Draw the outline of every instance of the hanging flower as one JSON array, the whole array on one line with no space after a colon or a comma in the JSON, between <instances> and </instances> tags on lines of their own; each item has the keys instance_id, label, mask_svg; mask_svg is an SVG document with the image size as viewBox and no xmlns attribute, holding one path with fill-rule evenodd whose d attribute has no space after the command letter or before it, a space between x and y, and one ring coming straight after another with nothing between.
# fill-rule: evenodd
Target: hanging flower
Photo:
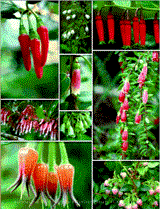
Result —
<instances>
[{"instance_id":1,"label":"hanging flower","mask_svg":"<svg viewBox=\"0 0 160 209\"><path fill-rule=\"evenodd\" d=\"M72 75L71 85L72 93L75 95L80 94L81 80L81 74L80 69L74 69Z\"/></svg>"},{"instance_id":2,"label":"hanging flower","mask_svg":"<svg viewBox=\"0 0 160 209\"><path fill-rule=\"evenodd\" d=\"M41 195L45 205L47 206L47 202L45 196L49 199L50 199L53 204L54 202L54 201L50 195L49 194L47 189L48 177L48 165L43 163L37 163L33 173L32 174L33 179L36 190L36 194L34 198L30 204L31 207L36 201L37 201L40 196Z\"/></svg>"},{"instance_id":3,"label":"hanging flower","mask_svg":"<svg viewBox=\"0 0 160 209\"><path fill-rule=\"evenodd\" d=\"M53 172L49 172L48 175L47 187L49 194L52 198L55 198L55 196L57 189L58 182L58 178L57 174Z\"/></svg>"},{"instance_id":4,"label":"hanging flower","mask_svg":"<svg viewBox=\"0 0 160 209\"><path fill-rule=\"evenodd\" d=\"M56 165L55 167L58 177L60 185L61 191L60 197L59 198L55 204L54 203L53 207L58 204L62 197L62 203L64 207L66 206L67 202L67 193L69 193L72 200L76 205L76 206L80 206L76 199L75 198L73 192L73 187L74 171L74 167L70 164L62 164L58 166Z\"/></svg>"},{"instance_id":5,"label":"hanging flower","mask_svg":"<svg viewBox=\"0 0 160 209\"><path fill-rule=\"evenodd\" d=\"M13 188L11 192L12 192L19 187L19 186L22 182L22 191L21 195L22 197L23 190L23 186L26 185L27 192L29 197L29 191L28 186L30 186L30 188L34 194L34 191L30 181L31 179L31 175L33 172L37 162L38 158L38 152L33 149L28 147L24 147L20 149L18 154L19 168L19 174L18 178L15 183L8 188L8 189Z\"/></svg>"}]
</instances>

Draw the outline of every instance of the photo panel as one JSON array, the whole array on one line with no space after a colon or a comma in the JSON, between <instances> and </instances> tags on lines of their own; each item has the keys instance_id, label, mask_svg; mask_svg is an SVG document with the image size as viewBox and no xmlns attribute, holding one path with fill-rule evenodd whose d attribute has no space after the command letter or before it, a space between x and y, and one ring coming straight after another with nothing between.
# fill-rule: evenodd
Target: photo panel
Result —
<instances>
[{"instance_id":1,"label":"photo panel","mask_svg":"<svg viewBox=\"0 0 160 209\"><path fill-rule=\"evenodd\" d=\"M63 110L92 110L92 59L91 55L61 55L60 58L60 109Z\"/></svg>"},{"instance_id":2,"label":"photo panel","mask_svg":"<svg viewBox=\"0 0 160 209\"><path fill-rule=\"evenodd\" d=\"M1 50L2 54L1 58L1 98L58 98L58 56L59 52L58 47L59 43L58 38L59 14L59 5L58 1L45 1L43 4L42 1L11 1L7 3L4 1L1 6L2 13L1 36Z\"/></svg>"},{"instance_id":3,"label":"photo panel","mask_svg":"<svg viewBox=\"0 0 160 209\"><path fill-rule=\"evenodd\" d=\"M91 169L91 143L80 143L82 142L75 143L69 142L65 143L61 142L28 142L30 143L22 142L2 142L1 145L1 200L2 208L15 208L19 209L28 208L62 208L91 208L91 177L92 173Z\"/></svg>"},{"instance_id":4,"label":"photo panel","mask_svg":"<svg viewBox=\"0 0 160 209\"><path fill-rule=\"evenodd\" d=\"M93 161L93 204L94 204L93 208L101 208L105 207L110 208L124 208L129 209L148 208L146 209L152 208L156 208L158 209L160 188L159 175L159 161L99 161L101 162Z\"/></svg>"},{"instance_id":5,"label":"photo panel","mask_svg":"<svg viewBox=\"0 0 160 209\"><path fill-rule=\"evenodd\" d=\"M151 159L149 160L159 159L159 82L159 51L114 51L98 52L94 51L93 59L94 79L94 92L93 96L94 104L93 134L94 144L93 150L94 154L94 159L99 160L120 160Z\"/></svg>"},{"instance_id":6,"label":"photo panel","mask_svg":"<svg viewBox=\"0 0 160 209\"><path fill-rule=\"evenodd\" d=\"M59 127L58 110L59 112L58 105L58 100L2 100L1 107L1 139L2 141L7 140L12 141L42 141L51 140L49 141L59 140Z\"/></svg>"},{"instance_id":7,"label":"photo panel","mask_svg":"<svg viewBox=\"0 0 160 209\"><path fill-rule=\"evenodd\" d=\"M159 1L93 1L93 49L98 50L111 50L109 49L117 50L122 49L126 50L143 49L159 49Z\"/></svg>"}]
</instances>

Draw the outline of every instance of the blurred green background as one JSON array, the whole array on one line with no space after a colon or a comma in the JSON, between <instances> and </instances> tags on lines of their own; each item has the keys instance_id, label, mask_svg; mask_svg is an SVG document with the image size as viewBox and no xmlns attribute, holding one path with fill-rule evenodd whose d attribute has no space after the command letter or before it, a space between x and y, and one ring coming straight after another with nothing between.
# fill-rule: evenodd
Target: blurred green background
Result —
<instances>
[{"instance_id":1,"label":"blurred green background","mask_svg":"<svg viewBox=\"0 0 160 209\"><path fill-rule=\"evenodd\" d=\"M1 94L2 98L58 98L58 20L58 1L41 1L36 4L29 4L29 8L34 9L39 15L48 29L50 42L49 43L49 51L46 64L43 69L43 75L42 79L38 79L34 71L33 60L31 55L32 65L32 69L28 72L25 70L22 58L22 54L20 48L18 40L19 32L20 14L18 10L25 9L25 1L9 1L1 2L1 13L2 11L1 19L1 70ZM27 17L25 13L24 18L24 24L28 32L28 26ZM35 19L33 15L31 15L32 24L36 31L36 23Z\"/></svg>"},{"instance_id":2,"label":"blurred green background","mask_svg":"<svg viewBox=\"0 0 160 209\"><path fill-rule=\"evenodd\" d=\"M24 189L23 198L24 199L20 200L21 189L21 185L12 193L6 189L14 183L18 176L18 152L20 148L26 146L28 143L2 143L1 146L1 208L6 209L16 208L19 209L29 208L30 203L33 198L33 194L30 192L31 196L29 198L27 195L26 188ZM76 198L81 206L78 208L83 208L87 209L91 208L91 143L80 143L82 142L74 143L67 142L65 143L68 155L69 161L74 167L75 169L74 183L73 190L75 198ZM46 141L43 148L43 158L44 164L48 162L48 144ZM58 142L52 142L56 143L56 147L57 155L56 159L58 166L60 162L60 156ZM39 199L31 208L35 209L42 208L42 204ZM36 148L39 143L29 143L30 146ZM72 202L69 204L69 208L77 208ZM55 208L62 208L58 204ZM70 202L70 197L69 200Z\"/></svg>"}]
</instances>

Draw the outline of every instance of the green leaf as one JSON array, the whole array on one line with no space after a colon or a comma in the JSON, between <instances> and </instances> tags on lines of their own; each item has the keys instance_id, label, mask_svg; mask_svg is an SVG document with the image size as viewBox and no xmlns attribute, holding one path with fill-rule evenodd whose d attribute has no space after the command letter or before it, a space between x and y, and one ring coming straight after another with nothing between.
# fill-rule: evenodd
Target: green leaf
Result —
<instances>
[{"instance_id":1,"label":"green leaf","mask_svg":"<svg viewBox=\"0 0 160 209\"><path fill-rule=\"evenodd\" d=\"M140 173L139 174L143 176L148 170L148 167L141 167L143 168L139 168L136 170Z\"/></svg>"},{"instance_id":2,"label":"green leaf","mask_svg":"<svg viewBox=\"0 0 160 209\"><path fill-rule=\"evenodd\" d=\"M118 6L126 7L130 7L131 5L131 1L127 0L122 0L124 1L120 0L113 0L114 3Z\"/></svg>"},{"instance_id":3,"label":"green leaf","mask_svg":"<svg viewBox=\"0 0 160 209\"><path fill-rule=\"evenodd\" d=\"M148 165L149 168L154 168L159 165L159 162L149 162Z\"/></svg>"},{"instance_id":4,"label":"green leaf","mask_svg":"<svg viewBox=\"0 0 160 209\"><path fill-rule=\"evenodd\" d=\"M36 110L36 113L39 119L44 119L45 117L43 109L43 105L39 106Z\"/></svg>"},{"instance_id":5,"label":"green leaf","mask_svg":"<svg viewBox=\"0 0 160 209\"><path fill-rule=\"evenodd\" d=\"M140 191L147 191L151 188L149 186L145 185L141 185L140 189L139 187Z\"/></svg>"},{"instance_id":6,"label":"green leaf","mask_svg":"<svg viewBox=\"0 0 160 209\"><path fill-rule=\"evenodd\" d=\"M121 189L122 193L123 192L131 191L133 189L132 185L127 184L123 185L123 187Z\"/></svg>"},{"instance_id":7,"label":"green leaf","mask_svg":"<svg viewBox=\"0 0 160 209\"><path fill-rule=\"evenodd\" d=\"M135 184L137 187L138 189L140 187L141 183L139 180L133 180Z\"/></svg>"},{"instance_id":8,"label":"green leaf","mask_svg":"<svg viewBox=\"0 0 160 209\"><path fill-rule=\"evenodd\" d=\"M93 183L94 188L93 186L94 190L94 193L97 193L99 189L97 184L94 182Z\"/></svg>"}]
</instances>

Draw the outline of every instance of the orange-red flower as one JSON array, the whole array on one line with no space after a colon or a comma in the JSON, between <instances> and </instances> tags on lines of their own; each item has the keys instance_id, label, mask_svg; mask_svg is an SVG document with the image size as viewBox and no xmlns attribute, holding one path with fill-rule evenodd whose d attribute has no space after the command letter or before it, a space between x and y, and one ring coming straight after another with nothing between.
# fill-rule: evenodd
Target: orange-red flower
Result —
<instances>
[{"instance_id":1,"label":"orange-red flower","mask_svg":"<svg viewBox=\"0 0 160 209\"><path fill-rule=\"evenodd\" d=\"M48 178L47 187L49 194L52 198L55 198L55 196L57 189L58 182L58 178L57 174L53 172L49 172L48 174Z\"/></svg>"},{"instance_id":2,"label":"orange-red flower","mask_svg":"<svg viewBox=\"0 0 160 209\"><path fill-rule=\"evenodd\" d=\"M62 164L58 166L55 166L56 171L58 176L59 181L61 190L61 193L59 198L55 204L54 203L53 207L58 204L62 197L62 203L64 207L66 206L67 202L67 193L69 193L72 200L76 205L76 206L80 206L76 199L75 198L73 194L73 187L74 171L74 167L70 164Z\"/></svg>"},{"instance_id":3,"label":"orange-red flower","mask_svg":"<svg viewBox=\"0 0 160 209\"><path fill-rule=\"evenodd\" d=\"M40 195L41 195L45 205L47 206L47 202L45 198L45 194L46 196L46 197L50 199L53 204L54 202L54 201L48 193L47 189L48 173L48 165L43 163L40 163L36 164L34 171L32 174L33 179L36 190L36 195L30 204L31 207L38 199Z\"/></svg>"},{"instance_id":4,"label":"orange-red flower","mask_svg":"<svg viewBox=\"0 0 160 209\"><path fill-rule=\"evenodd\" d=\"M9 187L10 188L8 189L13 188L11 192L12 192L19 187L18 186L22 183L22 193L23 191L23 186L26 185L27 191L29 197L29 191L28 186L30 186L30 188L34 194L34 191L30 181L31 179L31 175L34 170L35 167L38 159L38 155L37 151L31 148L27 147L24 147L20 149L18 154L19 166L19 174L18 178L14 184Z\"/></svg>"}]
</instances>

